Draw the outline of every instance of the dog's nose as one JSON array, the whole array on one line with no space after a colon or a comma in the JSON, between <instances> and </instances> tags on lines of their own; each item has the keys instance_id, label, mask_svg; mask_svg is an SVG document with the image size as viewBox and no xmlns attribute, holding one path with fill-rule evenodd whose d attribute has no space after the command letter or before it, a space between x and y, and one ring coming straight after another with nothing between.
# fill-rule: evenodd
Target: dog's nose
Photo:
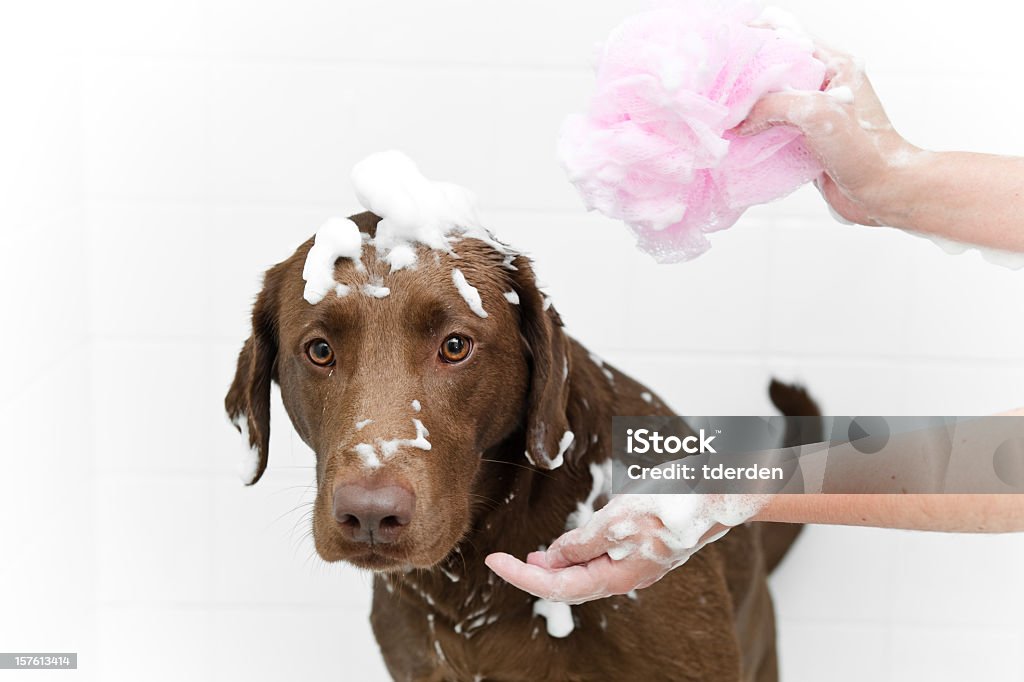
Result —
<instances>
[{"instance_id":1,"label":"dog's nose","mask_svg":"<svg viewBox=\"0 0 1024 682\"><path fill-rule=\"evenodd\" d=\"M346 537L357 542L388 544L395 541L412 519L415 506L415 495L403 487L393 485L373 488L369 488L354 484L340 485L334 492L333 497L334 516Z\"/></svg>"}]
</instances>

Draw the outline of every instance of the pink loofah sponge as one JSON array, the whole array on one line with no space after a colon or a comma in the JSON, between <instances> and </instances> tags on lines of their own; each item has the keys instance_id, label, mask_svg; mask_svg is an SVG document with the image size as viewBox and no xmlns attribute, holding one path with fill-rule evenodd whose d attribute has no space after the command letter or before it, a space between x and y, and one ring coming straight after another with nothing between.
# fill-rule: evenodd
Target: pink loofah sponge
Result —
<instances>
[{"instance_id":1,"label":"pink loofah sponge","mask_svg":"<svg viewBox=\"0 0 1024 682\"><path fill-rule=\"evenodd\" d=\"M697 257L711 246L705 234L730 227L748 207L784 196L820 174L821 167L792 127L775 127L750 137L739 137L730 130L743 121L762 94L787 89L820 90L826 67L812 55L812 41L794 31L749 26L760 14L760 8L752 2L681 0L630 18L613 30L598 57L596 90L587 113L567 118L559 142L559 158L589 208L626 222L638 237L638 246L660 262L674 262Z\"/></svg>"}]
</instances>

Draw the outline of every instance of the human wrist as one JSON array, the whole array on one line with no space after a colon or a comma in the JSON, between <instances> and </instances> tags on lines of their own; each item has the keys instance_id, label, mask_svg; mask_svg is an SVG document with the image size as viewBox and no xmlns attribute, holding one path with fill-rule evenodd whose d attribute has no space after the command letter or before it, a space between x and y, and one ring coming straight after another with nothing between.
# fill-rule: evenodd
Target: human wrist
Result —
<instances>
[{"instance_id":1,"label":"human wrist","mask_svg":"<svg viewBox=\"0 0 1024 682\"><path fill-rule=\"evenodd\" d=\"M770 496L751 518L750 521L771 522L793 522L795 516L798 516L795 507L800 505L799 495L787 495L774 495Z\"/></svg>"},{"instance_id":2,"label":"human wrist","mask_svg":"<svg viewBox=\"0 0 1024 682\"><path fill-rule=\"evenodd\" d=\"M869 212L878 224L916 232L924 231L921 209L936 200L936 175L940 155L922 150L905 142L894 151L887 155L885 169L880 175L870 200Z\"/></svg>"}]
</instances>

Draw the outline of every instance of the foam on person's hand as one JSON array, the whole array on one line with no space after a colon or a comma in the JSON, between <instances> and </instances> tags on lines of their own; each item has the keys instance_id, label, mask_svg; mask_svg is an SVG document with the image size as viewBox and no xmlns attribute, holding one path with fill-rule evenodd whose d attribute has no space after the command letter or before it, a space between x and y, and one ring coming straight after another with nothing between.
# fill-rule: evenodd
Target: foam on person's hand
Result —
<instances>
[{"instance_id":1,"label":"foam on person's hand","mask_svg":"<svg viewBox=\"0 0 1024 682\"><path fill-rule=\"evenodd\" d=\"M613 497L605 507L595 513L591 521L580 529L582 540L592 539L596 533L602 533L609 544L607 555L617 562L635 553L670 570L682 564L706 544L720 538L728 529L752 518L770 498L764 495L637 494L626 494ZM646 518L658 520L658 529L652 530L642 521ZM709 536L712 530L719 526L725 528Z\"/></svg>"},{"instance_id":2,"label":"foam on person's hand","mask_svg":"<svg viewBox=\"0 0 1024 682\"><path fill-rule=\"evenodd\" d=\"M755 3L742 0L675 0L626 20L613 30L600 52L596 69L596 89L586 113L570 116L563 125L558 147L560 160L588 208L625 222L638 237L638 246L662 263L691 259L711 247L705 234L732 226L749 206L780 198L821 174L822 169L796 129L780 125L751 136L739 136L731 130L744 120L764 93L786 90L820 90L826 67L813 56L813 43L793 25L750 25L758 20L762 9Z\"/></svg>"}]
</instances>

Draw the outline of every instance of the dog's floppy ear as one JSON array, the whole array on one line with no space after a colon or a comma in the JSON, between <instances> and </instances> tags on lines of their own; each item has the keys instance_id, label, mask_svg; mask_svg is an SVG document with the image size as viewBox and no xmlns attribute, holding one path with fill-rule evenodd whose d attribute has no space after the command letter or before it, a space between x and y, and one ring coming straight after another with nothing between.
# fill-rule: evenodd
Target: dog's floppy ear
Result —
<instances>
[{"instance_id":1,"label":"dog's floppy ear","mask_svg":"<svg viewBox=\"0 0 1024 682\"><path fill-rule=\"evenodd\" d=\"M240 466L239 474L246 485L252 485L262 476L268 464L270 424L270 389L276 373L277 343L277 267L268 271L264 279L264 286L255 303L252 315L252 334L245 342L238 358L235 376L225 399L225 408L229 418L241 434L243 441L243 460Z\"/></svg>"},{"instance_id":2,"label":"dog's floppy ear","mask_svg":"<svg viewBox=\"0 0 1024 682\"><path fill-rule=\"evenodd\" d=\"M570 428L567 416L569 363L568 340L562 328L562 321L547 297L538 289L529 260L521 255L514 258L512 277L521 309L521 333L529 353L530 371L526 417L526 456L530 463L542 469L555 469L562 464L564 455L572 446L574 436Z\"/></svg>"}]
</instances>

